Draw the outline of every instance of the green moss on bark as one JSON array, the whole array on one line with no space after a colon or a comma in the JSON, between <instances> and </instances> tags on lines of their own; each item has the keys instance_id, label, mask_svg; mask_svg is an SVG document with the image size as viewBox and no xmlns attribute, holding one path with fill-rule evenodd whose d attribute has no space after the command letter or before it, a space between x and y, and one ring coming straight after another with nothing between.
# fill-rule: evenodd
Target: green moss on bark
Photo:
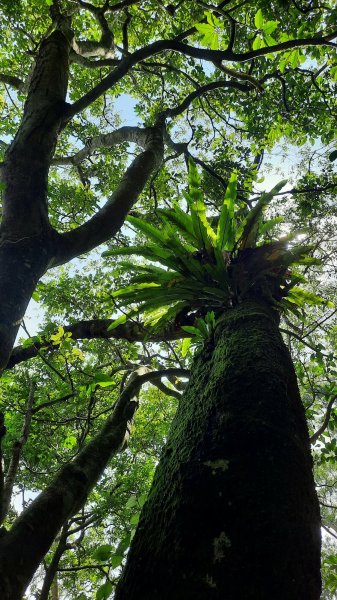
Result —
<instances>
[{"instance_id":1,"label":"green moss on bark","mask_svg":"<svg viewBox=\"0 0 337 600\"><path fill-rule=\"evenodd\" d=\"M279 333L276 312L257 299L249 299L224 315L215 332L213 350L209 346L195 360L189 385L178 410L132 545L127 566L115 600L206 600L211 599L220 600L299 600L318 600L320 593L319 558L320 550L319 513L313 478L307 427L291 359Z\"/></svg>"}]
</instances>

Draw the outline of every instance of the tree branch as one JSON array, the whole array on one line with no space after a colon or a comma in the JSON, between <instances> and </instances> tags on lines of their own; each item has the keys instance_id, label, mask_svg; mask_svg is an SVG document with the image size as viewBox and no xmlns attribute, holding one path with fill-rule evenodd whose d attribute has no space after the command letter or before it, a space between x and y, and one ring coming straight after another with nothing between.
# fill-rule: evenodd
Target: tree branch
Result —
<instances>
[{"instance_id":1,"label":"tree branch","mask_svg":"<svg viewBox=\"0 0 337 600\"><path fill-rule=\"evenodd\" d=\"M73 48L76 53L86 58L90 57L103 56L110 58L114 57L115 48L114 43L114 37L105 17L105 7L98 7L80 0L77 0L80 6L90 11L94 16L101 30L101 36L99 41L87 41L73 40Z\"/></svg>"},{"instance_id":2,"label":"tree branch","mask_svg":"<svg viewBox=\"0 0 337 600\"><path fill-rule=\"evenodd\" d=\"M244 53L236 53L231 50L211 50L194 47L176 40L160 40L146 46L125 57L114 71L101 80L101 82L75 103L68 107L65 123L76 114L88 107L91 103L102 95L128 73L133 66L146 59L167 50L171 50L194 58L204 60L218 65L224 61L243 63L272 53L279 52L301 47L320 46L324 46L337 47L331 40L337 36L337 30L329 34L322 32L317 32L315 37L302 38L295 40L291 40L255 50L248 51Z\"/></svg>"},{"instance_id":3,"label":"tree branch","mask_svg":"<svg viewBox=\"0 0 337 600\"><path fill-rule=\"evenodd\" d=\"M310 438L310 440L311 444L315 444L317 440L320 436L326 429L328 426L333 406L337 398L337 396L333 396L330 400L327 406L326 413L323 422L321 426Z\"/></svg>"},{"instance_id":4,"label":"tree branch","mask_svg":"<svg viewBox=\"0 0 337 600\"><path fill-rule=\"evenodd\" d=\"M20 91L24 89L25 85L24 81L20 79L20 78L13 75L3 74L5 73L0 73L0 82L9 85L14 88Z\"/></svg>"},{"instance_id":5,"label":"tree branch","mask_svg":"<svg viewBox=\"0 0 337 600\"><path fill-rule=\"evenodd\" d=\"M206 93L213 90L226 88L235 89L247 93L251 91L252 87L248 85L241 84L235 81L219 80L207 84L198 88L192 92L184 99L182 103L177 106L173 108L169 108L163 111L163 116L168 117L178 116L189 107L192 102Z\"/></svg>"},{"instance_id":6,"label":"tree branch","mask_svg":"<svg viewBox=\"0 0 337 600\"><path fill-rule=\"evenodd\" d=\"M55 245L55 255L50 262L49 268L62 264L79 255L87 252L110 239L119 231L130 209L134 204L143 190L151 174L161 163L163 156L163 139L162 128L158 126L146 130L134 136L136 128L123 128L123 135L130 134L131 139L144 147L144 151L138 156L134 160L126 171L118 187L103 207L90 219L86 223L71 231L59 235ZM119 136L118 132L113 132L110 136ZM98 136L103 142L105 136Z\"/></svg>"},{"instance_id":7,"label":"tree branch","mask_svg":"<svg viewBox=\"0 0 337 600\"><path fill-rule=\"evenodd\" d=\"M83 448L72 462L62 468L46 489L21 513L11 529L0 538L0 556L3 566L3 572L17 573L16 581L11 584L16 597L21 597L39 564L49 549L58 532L65 522L83 506L89 493L99 479L111 458L123 448L129 425L139 404L135 399L142 385L151 380L173 375L188 377L189 371L182 369L169 369L149 372L148 367L140 367L130 378L112 413L107 419L100 432ZM21 564L20 573L16 568L17 564Z\"/></svg>"},{"instance_id":8,"label":"tree branch","mask_svg":"<svg viewBox=\"0 0 337 600\"><path fill-rule=\"evenodd\" d=\"M160 381L156 382L153 382L153 385L166 395L174 397L179 400L181 400L182 396L182 394L178 392L178 391L168 387Z\"/></svg>"},{"instance_id":9,"label":"tree branch","mask_svg":"<svg viewBox=\"0 0 337 600\"><path fill-rule=\"evenodd\" d=\"M106 8L106 12L109 13L117 12L133 5L139 4L141 0L123 0L113 5Z\"/></svg>"},{"instance_id":10,"label":"tree branch","mask_svg":"<svg viewBox=\"0 0 337 600\"><path fill-rule=\"evenodd\" d=\"M109 326L114 323L114 319L97 319L88 321L81 321L72 325L64 325L64 332L72 334L72 339L124 339L128 341L142 341L146 338L149 342L176 340L185 337L189 335L173 323L167 325L162 331L151 334L141 323L129 322L117 326L116 328L109 330ZM38 356L42 347L47 347L49 352L57 349L57 347L51 344L48 337L42 337L41 341L36 341L30 347L17 346L13 350L6 368L9 369L22 362Z\"/></svg>"},{"instance_id":11,"label":"tree branch","mask_svg":"<svg viewBox=\"0 0 337 600\"><path fill-rule=\"evenodd\" d=\"M36 385L32 380L30 383L30 388L25 415L25 417L20 439L14 442L12 451L12 455L5 479L1 501L0 525L3 522L8 512L12 495L14 485L21 456L22 450L27 441L30 430Z\"/></svg>"},{"instance_id":12,"label":"tree branch","mask_svg":"<svg viewBox=\"0 0 337 600\"><path fill-rule=\"evenodd\" d=\"M39 596L39 600L48 600L50 590L57 572L59 564L63 554L67 548L67 540L69 524L67 522L63 527L59 540L58 544L51 561L46 570L45 576L43 582L42 588Z\"/></svg>"},{"instance_id":13,"label":"tree branch","mask_svg":"<svg viewBox=\"0 0 337 600\"><path fill-rule=\"evenodd\" d=\"M79 64L86 68L102 68L108 66L117 66L121 61L117 58L106 58L94 60L90 60L90 59L78 54L72 49L70 52L70 62Z\"/></svg>"},{"instance_id":14,"label":"tree branch","mask_svg":"<svg viewBox=\"0 0 337 600\"><path fill-rule=\"evenodd\" d=\"M93 154L96 149L103 147L112 147L125 142L134 143L141 147L145 148L148 142L149 133L153 130L148 128L144 128L128 126L124 126L109 133L98 135L88 140L85 146L78 152L75 155L67 157L56 157L53 159L51 164L58 165L63 165L70 164L77 165L89 156Z\"/></svg>"}]
</instances>

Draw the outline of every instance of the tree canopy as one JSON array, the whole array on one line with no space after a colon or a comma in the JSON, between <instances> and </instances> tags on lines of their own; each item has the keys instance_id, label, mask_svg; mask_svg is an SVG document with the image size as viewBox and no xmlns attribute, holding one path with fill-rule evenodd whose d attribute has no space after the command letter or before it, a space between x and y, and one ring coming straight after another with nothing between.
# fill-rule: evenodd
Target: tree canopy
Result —
<instances>
[{"instance_id":1,"label":"tree canopy","mask_svg":"<svg viewBox=\"0 0 337 600\"><path fill-rule=\"evenodd\" d=\"M282 277L289 293L280 328L294 361L309 425L323 525L323 598L333 599L337 588L335 491L337 442L336 333L336 135L337 9L334 1L264 0L210 2L181 0L171 3L158 0L2 0L0 11L2 46L0 57L1 118L0 131L2 219L0 229L0 360L1 364L0 429L2 459L0 493L3 540L9 532L7 551L27 523L46 532L24 573L25 586L35 574L26 597L92 599L112 598L172 419L188 381L193 353L205 345L219 302L219 290L209 301L180 283L184 260L196 270L206 269L203 251L216 254L215 236L222 237L221 259L226 263L234 249L264 251L282 251ZM149 232L162 248L163 222L175 235L166 234L168 256L157 248L162 265L147 266ZM154 279L166 285L167 308L154 314L154 294L145 289ZM28 542L22 542L23 557L30 555ZM209 237L214 243L205 249L201 242ZM138 302L152 302L140 313ZM186 231L184 245L176 232ZM253 214L261 216L257 230ZM284 253L293 253L286 265Z\"/></svg>"}]
</instances>

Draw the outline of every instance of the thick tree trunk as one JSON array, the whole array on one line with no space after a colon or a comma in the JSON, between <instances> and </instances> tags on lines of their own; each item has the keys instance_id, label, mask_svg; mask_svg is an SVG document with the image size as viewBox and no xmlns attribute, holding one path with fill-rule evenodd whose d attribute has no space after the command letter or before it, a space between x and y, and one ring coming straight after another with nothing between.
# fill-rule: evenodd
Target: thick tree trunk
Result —
<instances>
[{"instance_id":1,"label":"thick tree trunk","mask_svg":"<svg viewBox=\"0 0 337 600\"><path fill-rule=\"evenodd\" d=\"M19 328L32 294L39 279L46 271L49 259L52 254L52 238L48 235L41 234L35 236L14 240L7 239L0 243L0 365L0 372L6 365L9 357Z\"/></svg>"},{"instance_id":2,"label":"thick tree trunk","mask_svg":"<svg viewBox=\"0 0 337 600\"><path fill-rule=\"evenodd\" d=\"M2 218L0 232L0 371L6 366L19 326L37 282L45 272L55 252L56 233L52 229L48 220L47 201L47 178L50 163L64 114L68 75L68 65L70 42L61 31L55 31L41 44L25 104L23 117L15 138L7 150L2 171L2 178L4 187L3 196Z\"/></svg>"},{"instance_id":3,"label":"thick tree trunk","mask_svg":"<svg viewBox=\"0 0 337 600\"><path fill-rule=\"evenodd\" d=\"M190 383L178 410L130 551L129 559L114 600L317 600L320 596L320 516L313 478L307 426L291 359L279 333L276 312L257 299L250 299L228 312L218 325L214 339L195 360Z\"/></svg>"}]
</instances>

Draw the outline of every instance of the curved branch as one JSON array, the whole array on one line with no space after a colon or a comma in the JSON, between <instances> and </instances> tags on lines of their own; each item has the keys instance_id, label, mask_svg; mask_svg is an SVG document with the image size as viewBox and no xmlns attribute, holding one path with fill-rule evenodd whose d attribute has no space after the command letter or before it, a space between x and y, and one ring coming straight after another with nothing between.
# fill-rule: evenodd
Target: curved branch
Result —
<instances>
[{"instance_id":1,"label":"curved branch","mask_svg":"<svg viewBox=\"0 0 337 600\"><path fill-rule=\"evenodd\" d=\"M158 388L158 389L166 395L174 397L179 400L181 400L182 396L182 394L178 392L178 391L168 387L160 381L156 382L153 382L154 386Z\"/></svg>"},{"instance_id":2,"label":"curved branch","mask_svg":"<svg viewBox=\"0 0 337 600\"><path fill-rule=\"evenodd\" d=\"M68 534L69 525L67 522L63 527L60 536L56 549L54 553L51 561L47 568L38 600L48 600L50 590L57 572L60 561L64 553L68 548L67 540Z\"/></svg>"},{"instance_id":3,"label":"curved branch","mask_svg":"<svg viewBox=\"0 0 337 600\"><path fill-rule=\"evenodd\" d=\"M216 63L215 61L214 65L220 70L226 74L237 79L248 82L259 91L263 91L263 87L260 82L253 77L253 76L248 73L237 71L235 70L225 66L221 63Z\"/></svg>"},{"instance_id":4,"label":"curved branch","mask_svg":"<svg viewBox=\"0 0 337 600\"><path fill-rule=\"evenodd\" d=\"M148 142L149 133L150 129L133 126L125 126L108 133L95 136L87 141L86 145L78 152L75 155L67 157L55 157L50 164L61 165L70 164L77 165L90 155L93 154L96 149L103 147L112 147L125 142L134 143L144 148L145 148Z\"/></svg>"},{"instance_id":5,"label":"curved branch","mask_svg":"<svg viewBox=\"0 0 337 600\"><path fill-rule=\"evenodd\" d=\"M55 254L49 264L49 268L65 263L73 258L89 251L112 238L120 229L130 209L134 204L143 190L151 174L161 163L163 156L163 136L161 127L153 127L146 130L137 130L137 135L135 134L136 128L122 128L124 136L128 134L131 139L144 147L144 151L138 156L134 160L126 171L118 187L103 207L88 221L74 230L58 235L55 246ZM121 133L117 131L97 138L102 141L116 137Z\"/></svg>"},{"instance_id":6,"label":"curved branch","mask_svg":"<svg viewBox=\"0 0 337 600\"><path fill-rule=\"evenodd\" d=\"M198 88L192 92L177 106L173 108L169 108L163 111L163 117L171 117L180 115L183 111L187 109L194 100L200 97L206 93L213 90L226 88L235 89L247 93L251 91L252 87L247 85L242 84L235 81L219 80L207 84Z\"/></svg>"},{"instance_id":7,"label":"curved branch","mask_svg":"<svg viewBox=\"0 0 337 600\"><path fill-rule=\"evenodd\" d=\"M79 64L86 68L100 68L108 66L116 66L120 63L120 59L114 58L106 58L95 60L91 60L77 53L73 50L71 50L70 55L70 62Z\"/></svg>"},{"instance_id":8,"label":"curved branch","mask_svg":"<svg viewBox=\"0 0 337 600\"><path fill-rule=\"evenodd\" d=\"M85 2L81 0L77 0L80 7L85 8L93 14L101 30L101 36L99 41L83 41L79 40L73 41L73 50L84 57L97 56L105 56L109 58L113 58L115 49L113 32L111 30L105 17L105 6L101 7L94 6L90 3Z\"/></svg>"},{"instance_id":9,"label":"curved branch","mask_svg":"<svg viewBox=\"0 0 337 600\"><path fill-rule=\"evenodd\" d=\"M337 47L337 44L331 41L337 36L337 30L329 34L322 32L317 32L316 36L312 37L291 40L255 50L248 51L244 53L236 53L231 50L211 50L194 47L176 40L160 40L146 46L125 57L116 68L114 71L101 80L101 82L76 102L68 107L64 124L76 114L88 107L91 103L102 95L130 71L133 66L149 57L154 56L166 50L170 50L195 58L218 64L224 61L236 62L240 63L250 61L254 59L262 57L268 54L280 52L302 47L319 46L324 46Z\"/></svg>"},{"instance_id":10,"label":"curved branch","mask_svg":"<svg viewBox=\"0 0 337 600\"><path fill-rule=\"evenodd\" d=\"M337 396L333 396L330 400L327 406L326 413L323 422L321 426L310 438L310 440L311 444L315 444L315 443L320 436L326 429L328 426L333 406L337 398Z\"/></svg>"}]
</instances>

